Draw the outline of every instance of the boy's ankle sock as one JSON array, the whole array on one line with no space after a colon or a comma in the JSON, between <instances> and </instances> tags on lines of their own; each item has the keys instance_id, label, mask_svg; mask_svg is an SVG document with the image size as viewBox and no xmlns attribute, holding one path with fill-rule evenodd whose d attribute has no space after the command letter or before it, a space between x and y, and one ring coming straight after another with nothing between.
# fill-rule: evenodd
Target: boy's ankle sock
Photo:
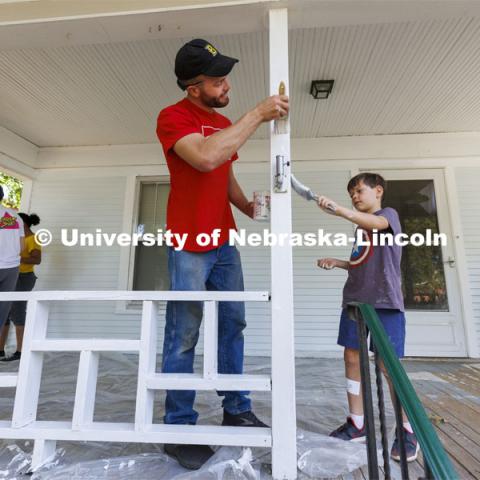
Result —
<instances>
[{"instance_id":1,"label":"boy's ankle sock","mask_svg":"<svg viewBox=\"0 0 480 480\"><path fill-rule=\"evenodd\" d=\"M349 415L353 422L355 426L358 430L362 430L364 426L364 415L357 415L350 413Z\"/></svg>"},{"instance_id":2,"label":"boy's ankle sock","mask_svg":"<svg viewBox=\"0 0 480 480\"><path fill-rule=\"evenodd\" d=\"M403 422L403 428L409 432L409 433L413 433L413 430L411 426L410 422Z\"/></svg>"}]
</instances>

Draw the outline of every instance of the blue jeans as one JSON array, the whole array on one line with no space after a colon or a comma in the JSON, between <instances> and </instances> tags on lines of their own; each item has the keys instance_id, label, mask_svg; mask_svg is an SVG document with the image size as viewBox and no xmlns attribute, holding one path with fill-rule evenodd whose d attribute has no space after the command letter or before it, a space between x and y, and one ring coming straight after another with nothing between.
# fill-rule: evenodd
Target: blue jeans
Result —
<instances>
[{"instance_id":1,"label":"blue jeans","mask_svg":"<svg viewBox=\"0 0 480 480\"><path fill-rule=\"evenodd\" d=\"M169 247L168 257L171 291L202 291L206 290L229 291L244 291L244 286L240 256L238 250L227 243L215 249L205 252L176 251ZM194 356L203 314L203 302L170 301L167 306L162 368L162 373L193 373ZM243 374L244 343L243 331L246 326L244 302L219 302L218 313L218 372L224 374ZM166 398L164 424L195 424L199 415L193 408L195 397L195 391L176 390L168 390ZM251 410L251 401L246 395L250 392L219 391L217 395L224 396L222 406L229 413L234 415Z\"/></svg>"}]
</instances>

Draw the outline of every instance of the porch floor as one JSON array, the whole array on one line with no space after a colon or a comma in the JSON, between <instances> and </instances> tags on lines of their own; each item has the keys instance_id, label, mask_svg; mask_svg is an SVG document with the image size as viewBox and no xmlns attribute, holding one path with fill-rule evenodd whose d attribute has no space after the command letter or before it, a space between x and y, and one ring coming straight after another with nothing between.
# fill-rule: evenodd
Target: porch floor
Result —
<instances>
[{"instance_id":1,"label":"porch floor","mask_svg":"<svg viewBox=\"0 0 480 480\"><path fill-rule=\"evenodd\" d=\"M462 479L480 479L480 361L458 360L426 360L410 359L404 361L404 365L437 430L438 434ZM180 478L184 479L193 478L213 480L219 478L251 480L249 476L220 476L212 475L192 477L162 453L161 445L106 443L81 443L57 442L58 453L51 463L32 477L22 476L31 454L32 442L4 440L0 442L0 478L63 479L89 479L106 478L142 480ZM297 385L297 422L299 430L327 434L344 420L346 412L343 361L339 359L296 359ZM132 422L135 402L137 357L130 355L105 354L101 357L96 400L95 421ZM38 413L38 420L71 420L79 355L59 353L46 355ZM220 424L222 412L220 402L214 392L198 392L195 406L200 414L199 423ZM270 419L270 394L261 392L252 394L255 413L267 423ZM255 374L268 374L270 369L268 358L248 357L245 363L245 372ZM14 395L14 389L3 389L0 398L0 420L11 419ZM155 422L162 422L164 393L160 392L156 398ZM368 479L367 467L365 466L338 479ZM418 461L410 465L410 478L415 479L423 475L421 455ZM257 469L262 480L271 479L265 458L260 455L261 468ZM394 425L392 408L387 394L387 422L392 436ZM11 364L0 363L0 372L12 371L18 368L18 361ZM400 478L399 465L392 461L393 478ZM319 478L300 473L298 479ZM196 365L201 368L200 357Z\"/></svg>"}]
</instances>

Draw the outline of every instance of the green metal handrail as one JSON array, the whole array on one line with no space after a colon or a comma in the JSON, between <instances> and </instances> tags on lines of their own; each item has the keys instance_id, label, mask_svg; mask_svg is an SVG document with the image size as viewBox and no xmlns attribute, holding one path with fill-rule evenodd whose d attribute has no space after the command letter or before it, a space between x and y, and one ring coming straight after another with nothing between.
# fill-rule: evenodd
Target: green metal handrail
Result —
<instances>
[{"instance_id":1,"label":"green metal handrail","mask_svg":"<svg viewBox=\"0 0 480 480\"><path fill-rule=\"evenodd\" d=\"M441 480L456 480L460 478L455 470L426 413L404 369L395 353L375 310L371 305L360 303L350 303L349 306L358 307L367 326L376 349L384 364L402 406L405 411L412 426L423 453L424 458L431 470L434 478Z\"/></svg>"}]
</instances>

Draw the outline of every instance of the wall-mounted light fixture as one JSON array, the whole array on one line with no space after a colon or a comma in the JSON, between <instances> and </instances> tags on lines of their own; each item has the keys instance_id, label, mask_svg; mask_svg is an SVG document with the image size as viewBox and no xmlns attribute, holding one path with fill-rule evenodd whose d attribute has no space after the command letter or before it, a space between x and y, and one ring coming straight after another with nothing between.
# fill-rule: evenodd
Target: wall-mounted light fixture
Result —
<instances>
[{"instance_id":1,"label":"wall-mounted light fixture","mask_svg":"<svg viewBox=\"0 0 480 480\"><path fill-rule=\"evenodd\" d=\"M311 84L310 94L316 99L327 99L332 90L334 82L334 80L313 80Z\"/></svg>"}]
</instances>

